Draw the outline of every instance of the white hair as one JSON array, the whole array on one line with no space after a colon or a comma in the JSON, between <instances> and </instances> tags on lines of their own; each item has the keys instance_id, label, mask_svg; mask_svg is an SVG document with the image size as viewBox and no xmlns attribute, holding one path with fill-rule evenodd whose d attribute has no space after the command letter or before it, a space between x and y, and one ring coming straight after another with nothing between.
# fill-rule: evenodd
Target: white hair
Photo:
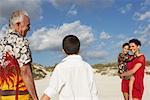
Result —
<instances>
[{"instance_id":1,"label":"white hair","mask_svg":"<svg viewBox=\"0 0 150 100\"><path fill-rule=\"evenodd\" d=\"M9 21L9 25L10 27L15 24L18 23L22 22L24 17L25 16L29 17L28 13L26 12L28 11L22 10L18 10L14 12L13 12L10 17Z\"/></svg>"}]
</instances>

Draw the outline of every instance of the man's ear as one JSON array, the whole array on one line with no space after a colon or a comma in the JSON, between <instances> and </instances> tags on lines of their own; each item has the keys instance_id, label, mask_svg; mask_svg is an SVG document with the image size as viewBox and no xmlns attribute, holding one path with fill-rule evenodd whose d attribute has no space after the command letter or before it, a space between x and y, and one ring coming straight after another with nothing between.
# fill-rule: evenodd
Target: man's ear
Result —
<instances>
[{"instance_id":1,"label":"man's ear","mask_svg":"<svg viewBox=\"0 0 150 100\"><path fill-rule=\"evenodd\" d=\"M65 53L64 49L60 50L64 53Z\"/></svg>"},{"instance_id":2,"label":"man's ear","mask_svg":"<svg viewBox=\"0 0 150 100\"><path fill-rule=\"evenodd\" d=\"M63 48L62 51L65 55L67 55L65 51L64 50Z\"/></svg>"}]
</instances>

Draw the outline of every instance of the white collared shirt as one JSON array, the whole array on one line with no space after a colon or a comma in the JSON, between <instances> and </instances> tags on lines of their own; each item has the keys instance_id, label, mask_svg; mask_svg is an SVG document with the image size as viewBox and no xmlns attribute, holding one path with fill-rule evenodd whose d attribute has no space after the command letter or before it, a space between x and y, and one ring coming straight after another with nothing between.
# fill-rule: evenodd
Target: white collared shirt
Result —
<instances>
[{"instance_id":1,"label":"white collared shirt","mask_svg":"<svg viewBox=\"0 0 150 100\"><path fill-rule=\"evenodd\" d=\"M62 62L58 64L54 70L52 75L50 79L50 83L49 86L44 92L47 96L52 97L57 94L59 94L59 100L99 100L98 97L97 88L96 90L95 82L93 74L92 68L89 64L82 60L81 56L79 55L70 55L68 56L62 60Z\"/></svg>"}]
</instances>

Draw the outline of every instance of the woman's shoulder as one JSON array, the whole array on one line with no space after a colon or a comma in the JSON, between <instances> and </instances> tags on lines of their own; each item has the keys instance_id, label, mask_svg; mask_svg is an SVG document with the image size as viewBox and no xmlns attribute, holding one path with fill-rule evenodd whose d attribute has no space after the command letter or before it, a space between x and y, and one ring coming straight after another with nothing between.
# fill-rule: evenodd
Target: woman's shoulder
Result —
<instances>
[{"instance_id":1,"label":"woman's shoulder","mask_svg":"<svg viewBox=\"0 0 150 100\"><path fill-rule=\"evenodd\" d=\"M143 53L139 53L141 54L137 55L138 58L143 58L144 57L145 59L145 55Z\"/></svg>"},{"instance_id":2,"label":"woman's shoulder","mask_svg":"<svg viewBox=\"0 0 150 100\"><path fill-rule=\"evenodd\" d=\"M137 61L141 62L145 62L145 58L144 54L140 53L142 54L137 55Z\"/></svg>"}]
</instances>

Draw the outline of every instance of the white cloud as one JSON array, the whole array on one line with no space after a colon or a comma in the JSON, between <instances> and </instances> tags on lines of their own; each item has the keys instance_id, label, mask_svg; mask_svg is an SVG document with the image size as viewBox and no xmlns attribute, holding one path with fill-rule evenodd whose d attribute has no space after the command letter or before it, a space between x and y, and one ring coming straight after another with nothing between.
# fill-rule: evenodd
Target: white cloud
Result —
<instances>
[{"instance_id":1,"label":"white cloud","mask_svg":"<svg viewBox=\"0 0 150 100\"><path fill-rule=\"evenodd\" d=\"M118 39L122 39L121 40L126 38L128 37L124 34L119 34L115 37Z\"/></svg>"},{"instance_id":2,"label":"white cloud","mask_svg":"<svg viewBox=\"0 0 150 100\"><path fill-rule=\"evenodd\" d=\"M41 8L42 0L1 0L0 3L0 16L3 18L8 18L12 12L13 11L20 9L23 9L28 11L30 16L32 17L30 18L40 18L41 10L42 12Z\"/></svg>"},{"instance_id":3,"label":"white cloud","mask_svg":"<svg viewBox=\"0 0 150 100\"><path fill-rule=\"evenodd\" d=\"M144 28L143 26L139 26L136 30L135 29L133 33L136 34L141 34Z\"/></svg>"},{"instance_id":4,"label":"white cloud","mask_svg":"<svg viewBox=\"0 0 150 100\"><path fill-rule=\"evenodd\" d=\"M106 40L111 38L112 37L108 34L110 33L107 33L103 31L102 33L101 31L99 38L103 40Z\"/></svg>"},{"instance_id":5,"label":"white cloud","mask_svg":"<svg viewBox=\"0 0 150 100\"><path fill-rule=\"evenodd\" d=\"M144 3L144 5L150 5L150 0L145 0Z\"/></svg>"},{"instance_id":6,"label":"white cloud","mask_svg":"<svg viewBox=\"0 0 150 100\"><path fill-rule=\"evenodd\" d=\"M71 2L71 0L49 0L51 4L57 8L58 7L63 6Z\"/></svg>"},{"instance_id":7,"label":"white cloud","mask_svg":"<svg viewBox=\"0 0 150 100\"><path fill-rule=\"evenodd\" d=\"M125 33L121 33L123 34L118 34L117 36L113 37L113 40L116 41L112 44L115 46L112 47L116 49L117 48L121 48L124 43L128 43L130 39L137 38L134 36L130 36ZM114 45L114 44L115 44L116 45Z\"/></svg>"},{"instance_id":8,"label":"white cloud","mask_svg":"<svg viewBox=\"0 0 150 100\"><path fill-rule=\"evenodd\" d=\"M139 21L140 20L150 19L150 11L149 11L145 12L145 13L140 15L139 17Z\"/></svg>"},{"instance_id":9,"label":"white cloud","mask_svg":"<svg viewBox=\"0 0 150 100\"><path fill-rule=\"evenodd\" d=\"M141 34L146 35L150 35L150 24L144 26L143 27L139 26L137 30L134 31L134 34Z\"/></svg>"},{"instance_id":10,"label":"white cloud","mask_svg":"<svg viewBox=\"0 0 150 100\"><path fill-rule=\"evenodd\" d=\"M148 45L150 45L150 41L149 40Z\"/></svg>"},{"instance_id":11,"label":"white cloud","mask_svg":"<svg viewBox=\"0 0 150 100\"><path fill-rule=\"evenodd\" d=\"M141 44L146 44L144 43L148 42L145 36L146 35L141 35L139 38L139 40L143 43Z\"/></svg>"},{"instance_id":12,"label":"white cloud","mask_svg":"<svg viewBox=\"0 0 150 100\"><path fill-rule=\"evenodd\" d=\"M92 7L99 7L104 8L112 6L112 4L116 1L114 0L49 0L52 5L57 8L61 7L65 7L66 5L70 5L74 4L81 7L87 7L85 8L89 7L87 8Z\"/></svg>"},{"instance_id":13,"label":"white cloud","mask_svg":"<svg viewBox=\"0 0 150 100\"><path fill-rule=\"evenodd\" d=\"M75 8L75 4L74 6L73 4L67 13L68 16L73 16L77 15L78 12L77 11Z\"/></svg>"},{"instance_id":14,"label":"white cloud","mask_svg":"<svg viewBox=\"0 0 150 100\"><path fill-rule=\"evenodd\" d=\"M139 27L139 29L135 30L134 34L135 32L136 36L137 34L139 38L143 44L148 45L150 41L150 24L147 25L143 27Z\"/></svg>"},{"instance_id":15,"label":"white cloud","mask_svg":"<svg viewBox=\"0 0 150 100\"><path fill-rule=\"evenodd\" d=\"M121 33L114 36L114 35L112 39L113 39L113 42L112 43L116 45L114 46L115 48L117 47L117 48L120 47L123 43L128 42L129 37L127 36L127 34L124 34L124 33L121 34ZM111 41L112 41L112 40Z\"/></svg>"},{"instance_id":16,"label":"white cloud","mask_svg":"<svg viewBox=\"0 0 150 100\"><path fill-rule=\"evenodd\" d=\"M138 20L142 21L147 19L150 20L150 11L148 11L142 14L137 12L134 14L134 17Z\"/></svg>"},{"instance_id":17,"label":"white cloud","mask_svg":"<svg viewBox=\"0 0 150 100\"><path fill-rule=\"evenodd\" d=\"M31 48L34 50L48 50L46 49L53 50L60 50L61 48L62 41L65 36L71 34L75 35L79 38L81 43L81 47L84 46L84 47L87 46L87 48L92 41L93 43L94 37L92 32L92 28L88 26L84 25L81 24L80 21L76 21L71 23L66 23L61 26L53 28L49 28L43 27L34 32L33 33L31 37L28 38L31 40Z\"/></svg>"},{"instance_id":18,"label":"white cloud","mask_svg":"<svg viewBox=\"0 0 150 100\"><path fill-rule=\"evenodd\" d=\"M142 34L149 35L150 35L150 24L146 26L143 31Z\"/></svg>"},{"instance_id":19,"label":"white cloud","mask_svg":"<svg viewBox=\"0 0 150 100\"><path fill-rule=\"evenodd\" d=\"M97 48L95 49L101 49L106 46L106 43L102 41L96 46Z\"/></svg>"},{"instance_id":20,"label":"white cloud","mask_svg":"<svg viewBox=\"0 0 150 100\"><path fill-rule=\"evenodd\" d=\"M8 25L4 25L0 30L0 39L3 37L8 30Z\"/></svg>"},{"instance_id":21,"label":"white cloud","mask_svg":"<svg viewBox=\"0 0 150 100\"><path fill-rule=\"evenodd\" d=\"M120 12L124 14L131 10L132 6L132 4L127 4L125 7L121 7L119 10Z\"/></svg>"},{"instance_id":22,"label":"white cloud","mask_svg":"<svg viewBox=\"0 0 150 100\"><path fill-rule=\"evenodd\" d=\"M85 55L86 57L92 59L90 58L99 59L104 58L109 54L105 51L100 50L94 51L90 50L92 51L88 51L84 53L84 57Z\"/></svg>"}]
</instances>

